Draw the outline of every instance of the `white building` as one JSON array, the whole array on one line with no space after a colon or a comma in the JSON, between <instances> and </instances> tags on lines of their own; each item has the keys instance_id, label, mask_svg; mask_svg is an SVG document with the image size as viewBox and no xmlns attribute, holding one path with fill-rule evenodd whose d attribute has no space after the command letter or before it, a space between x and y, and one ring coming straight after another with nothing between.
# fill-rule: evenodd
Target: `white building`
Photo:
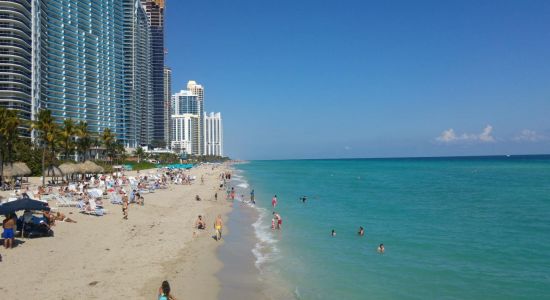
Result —
<instances>
[{"instance_id":1,"label":"white building","mask_svg":"<svg viewBox=\"0 0 550 300\"><path fill-rule=\"evenodd\" d=\"M211 112L210 114L204 113L204 155L223 156L223 129L222 122L221 113L215 113Z\"/></svg>"},{"instance_id":2,"label":"white building","mask_svg":"<svg viewBox=\"0 0 550 300\"><path fill-rule=\"evenodd\" d=\"M184 152L185 153L195 155L200 155L200 128L199 124L200 120L199 114L198 99L197 95L190 91L186 90L182 90L172 96L171 111L171 137L170 146L172 150L178 153Z\"/></svg>"},{"instance_id":3,"label":"white building","mask_svg":"<svg viewBox=\"0 0 550 300\"><path fill-rule=\"evenodd\" d=\"M196 150L198 145L197 146L198 139L196 138L198 134L198 126L199 119L198 115L185 113L187 114L173 114L171 117L171 126L172 124L171 133L171 150L177 153L185 153L191 155L191 154L195 155L196 153L192 150Z\"/></svg>"}]
</instances>

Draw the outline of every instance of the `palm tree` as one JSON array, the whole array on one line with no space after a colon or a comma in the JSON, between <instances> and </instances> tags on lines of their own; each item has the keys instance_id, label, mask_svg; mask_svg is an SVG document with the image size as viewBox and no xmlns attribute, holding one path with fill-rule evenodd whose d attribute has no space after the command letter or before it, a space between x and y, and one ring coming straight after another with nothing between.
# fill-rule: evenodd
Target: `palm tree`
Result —
<instances>
[{"instance_id":1,"label":"palm tree","mask_svg":"<svg viewBox=\"0 0 550 300\"><path fill-rule=\"evenodd\" d=\"M21 124L21 121L18 116L18 112L14 110L9 110L4 108L0 108L0 183L4 182L3 181L2 174L4 161L11 163L13 162L14 145L18 138L18 129Z\"/></svg>"},{"instance_id":2,"label":"palm tree","mask_svg":"<svg viewBox=\"0 0 550 300\"><path fill-rule=\"evenodd\" d=\"M60 138L61 144L64 150L65 155L65 159L69 159L70 152L74 149L74 145L73 138L76 132L75 124L71 118L63 120L63 127L60 133Z\"/></svg>"},{"instance_id":3,"label":"palm tree","mask_svg":"<svg viewBox=\"0 0 550 300\"><path fill-rule=\"evenodd\" d=\"M103 131L101 138L102 141L105 146L106 150L111 162L113 161L113 157L115 153L115 143L116 141L115 136L112 132L110 128L105 128Z\"/></svg>"},{"instance_id":4,"label":"palm tree","mask_svg":"<svg viewBox=\"0 0 550 300\"><path fill-rule=\"evenodd\" d=\"M92 142L91 136L89 131L87 122L83 121L81 121L76 125L75 132L75 133L77 137L77 150L80 157L81 155L84 159L82 160L86 160L86 155L91 148ZM91 157L91 152L90 155Z\"/></svg>"},{"instance_id":5,"label":"palm tree","mask_svg":"<svg viewBox=\"0 0 550 300\"><path fill-rule=\"evenodd\" d=\"M35 130L37 134L37 138L42 147L43 152L42 155L42 185L45 186L46 165L45 167L46 152L51 149L53 157L55 157L55 144L58 133L58 128L51 114L51 111L47 110L40 110L37 115L36 119L31 126L31 130Z\"/></svg>"},{"instance_id":6,"label":"palm tree","mask_svg":"<svg viewBox=\"0 0 550 300\"><path fill-rule=\"evenodd\" d=\"M145 154L145 153L142 147L138 147L134 152L134 156L135 154L138 158L137 162L140 163L141 159Z\"/></svg>"}]
</instances>

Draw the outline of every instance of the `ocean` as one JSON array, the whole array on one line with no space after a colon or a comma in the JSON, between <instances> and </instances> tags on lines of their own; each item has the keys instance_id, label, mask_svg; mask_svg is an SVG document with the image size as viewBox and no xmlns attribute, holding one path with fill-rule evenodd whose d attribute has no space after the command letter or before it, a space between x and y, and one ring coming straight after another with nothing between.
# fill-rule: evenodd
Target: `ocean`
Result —
<instances>
[{"instance_id":1,"label":"ocean","mask_svg":"<svg viewBox=\"0 0 550 300\"><path fill-rule=\"evenodd\" d=\"M226 245L220 247L226 262L232 259L227 250L230 246L246 257L240 261L247 273L254 268L257 278L249 282L267 298L274 299L550 299L550 156L490 157L312 160L256 161L235 165L237 171L231 183L248 203L250 189L255 189L256 205L236 202L232 214L240 220L230 230ZM281 214L283 222L282 230L271 230L272 211ZM278 196L278 205L272 209L271 197ZM385 254L377 253L377 246L384 243ZM357 235L360 226L365 228L365 236ZM227 288L222 284L222 295L229 295ZM306 195L305 204L299 197Z\"/></svg>"}]
</instances>

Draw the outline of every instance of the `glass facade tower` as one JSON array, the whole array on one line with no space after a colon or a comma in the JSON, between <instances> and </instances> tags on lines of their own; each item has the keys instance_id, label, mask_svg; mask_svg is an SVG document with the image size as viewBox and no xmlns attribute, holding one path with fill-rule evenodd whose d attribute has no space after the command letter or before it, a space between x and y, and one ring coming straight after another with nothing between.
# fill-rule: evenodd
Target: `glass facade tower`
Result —
<instances>
[{"instance_id":1,"label":"glass facade tower","mask_svg":"<svg viewBox=\"0 0 550 300\"><path fill-rule=\"evenodd\" d=\"M27 120L31 119L33 107L32 96L32 4L30 0L21 0L19 1L0 1L0 107L17 110L22 118Z\"/></svg>"},{"instance_id":2,"label":"glass facade tower","mask_svg":"<svg viewBox=\"0 0 550 300\"><path fill-rule=\"evenodd\" d=\"M124 143L126 147L136 148L141 145L146 145L151 142L152 130L152 93L150 60L151 56L150 37L150 32L148 18L140 0L123 0L124 18L123 24L124 40L124 84L123 113Z\"/></svg>"},{"instance_id":3,"label":"glass facade tower","mask_svg":"<svg viewBox=\"0 0 550 300\"><path fill-rule=\"evenodd\" d=\"M123 71L122 26L122 2L118 0L52 0L47 2L46 10L47 14L47 44L41 47L47 47L46 64L47 80L45 84L44 107L52 111L52 115L60 122L64 119L71 118L77 121L86 121L91 132L99 133L105 128L109 128L115 132L118 139L123 139L123 116L122 111Z\"/></svg>"},{"instance_id":4,"label":"glass facade tower","mask_svg":"<svg viewBox=\"0 0 550 300\"><path fill-rule=\"evenodd\" d=\"M165 139L164 118L164 60L165 53L164 44L164 16L165 0L140 0L144 6L149 19L151 35L151 58L150 62L151 66L152 99L152 116L153 120L152 129L152 140L158 141L164 143Z\"/></svg>"}]
</instances>

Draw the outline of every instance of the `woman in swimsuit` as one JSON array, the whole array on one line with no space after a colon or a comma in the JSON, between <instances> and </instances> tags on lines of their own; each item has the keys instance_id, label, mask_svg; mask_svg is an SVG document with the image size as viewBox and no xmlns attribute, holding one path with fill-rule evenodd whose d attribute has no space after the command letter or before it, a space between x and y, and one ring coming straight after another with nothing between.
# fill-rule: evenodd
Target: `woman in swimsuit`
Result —
<instances>
[{"instance_id":1,"label":"woman in swimsuit","mask_svg":"<svg viewBox=\"0 0 550 300\"><path fill-rule=\"evenodd\" d=\"M216 239L218 242L221 238L222 234L223 222L221 218L221 214L220 216L219 214L215 221L214 225L216 232Z\"/></svg>"}]
</instances>

